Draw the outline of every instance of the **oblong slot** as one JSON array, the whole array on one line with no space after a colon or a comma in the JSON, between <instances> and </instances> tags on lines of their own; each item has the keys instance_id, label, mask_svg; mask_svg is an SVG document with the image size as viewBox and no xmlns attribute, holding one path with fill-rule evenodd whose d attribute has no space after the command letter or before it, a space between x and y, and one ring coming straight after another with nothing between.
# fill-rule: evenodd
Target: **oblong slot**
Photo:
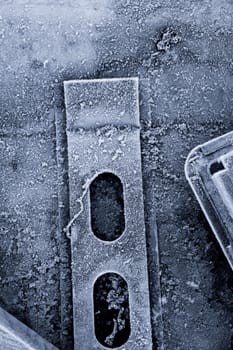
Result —
<instances>
[{"instance_id":1,"label":"oblong slot","mask_svg":"<svg viewBox=\"0 0 233 350\"><path fill-rule=\"evenodd\" d=\"M125 227L124 205L123 186L121 180L117 176L112 173L105 172L97 176L93 181L90 186L90 197L91 219L91 227L93 232L96 237L104 241L113 241L120 237L124 231Z\"/></svg>"},{"instance_id":2,"label":"oblong slot","mask_svg":"<svg viewBox=\"0 0 233 350\"><path fill-rule=\"evenodd\" d=\"M115 348L124 345L127 341L130 335L130 319L129 298L128 287L127 283L123 277L115 273L105 273L98 278L95 283L93 292L94 304L94 317L95 335L100 344L109 348Z\"/></svg>"},{"instance_id":3,"label":"oblong slot","mask_svg":"<svg viewBox=\"0 0 233 350\"><path fill-rule=\"evenodd\" d=\"M217 173L221 171L225 170L224 163L223 165L222 161L217 161L213 162L210 166L209 171L210 169L210 174L213 175L216 173Z\"/></svg>"}]
</instances>

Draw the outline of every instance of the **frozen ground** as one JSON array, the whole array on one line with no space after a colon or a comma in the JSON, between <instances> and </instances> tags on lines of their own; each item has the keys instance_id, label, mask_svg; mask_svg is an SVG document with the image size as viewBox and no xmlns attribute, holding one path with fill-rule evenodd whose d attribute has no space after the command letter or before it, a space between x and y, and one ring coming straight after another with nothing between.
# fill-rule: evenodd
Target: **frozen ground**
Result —
<instances>
[{"instance_id":1,"label":"frozen ground","mask_svg":"<svg viewBox=\"0 0 233 350\"><path fill-rule=\"evenodd\" d=\"M128 0L121 1L99 0L58 1L0 0L0 87L0 167L1 171L0 204L0 230L1 234L0 255L0 305L54 344L66 349L69 342L68 332L70 325L69 310L60 306L60 296L69 304L64 288L60 291L59 285L66 285L68 295L69 283L66 272L69 248L58 227L58 213L56 151L56 139L54 117L54 90L63 80L83 78L94 78L124 76L138 76L149 80L150 89L147 95L142 91L141 95L151 107L151 119L142 132L142 151L146 209L156 211L160 250L162 298L165 348L169 350L233 350L233 334L232 329L233 315L233 275L184 177L184 162L190 150L198 144L233 129L233 89L232 85L233 63L233 26L232 22L233 4L231 0L176 1ZM151 205L151 192L155 198ZM61 328L60 314L62 314L62 333Z\"/></svg>"}]
</instances>

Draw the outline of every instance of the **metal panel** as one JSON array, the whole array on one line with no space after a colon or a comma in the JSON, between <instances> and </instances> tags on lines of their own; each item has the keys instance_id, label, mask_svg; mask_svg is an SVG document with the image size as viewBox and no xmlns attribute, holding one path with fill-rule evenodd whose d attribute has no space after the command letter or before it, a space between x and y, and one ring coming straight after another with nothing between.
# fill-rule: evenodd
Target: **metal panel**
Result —
<instances>
[{"instance_id":1,"label":"metal panel","mask_svg":"<svg viewBox=\"0 0 233 350\"><path fill-rule=\"evenodd\" d=\"M9 350L56 350L57 348L50 344L36 333L27 327L1 308L0 309L0 349Z\"/></svg>"},{"instance_id":2,"label":"metal panel","mask_svg":"<svg viewBox=\"0 0 233 350\"><path fill-rule=\"evenodd\" d=\"M186 169L185 167L186 176L204 212L224 253L232 269L233 269L233 131L227 134L217 138L195 148L190 154L186 162Z\"/></svg>"},{"instance_id":3,"label":"metal panel","mask_svg":"<svg viewBox=\"0 0 233 350\"><path fill-rule=\"evenodd\" d=\"M131 334L128 340L121 348L126 350L131 349L152 349L146 247L142 184L138 95L138 79L134 78L127 79L89 80L64 82L67 122L68 151L69 167L70 202L71 222L70 220L72 250L73 293L75 349L103 349L104 347L96 340L94 327L93 302L93 286L97 278L104 273L113 272L122 276L128 283L130 311ZM89 186L98 175L105 172L109 172L117 175L123 184L124 194L125 220L126 228L123 234L116 240L112 242L103 241L95 237L91 229L90 216L90 199Z\"/></svg>"}]
</instances>

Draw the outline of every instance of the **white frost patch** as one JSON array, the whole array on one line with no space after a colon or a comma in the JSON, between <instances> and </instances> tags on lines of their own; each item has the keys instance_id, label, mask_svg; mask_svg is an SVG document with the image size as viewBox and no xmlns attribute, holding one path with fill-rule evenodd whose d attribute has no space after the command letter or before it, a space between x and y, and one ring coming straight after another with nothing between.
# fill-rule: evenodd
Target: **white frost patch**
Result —
<instances>
[{"instance_id":1,"label":"white frost patch","mask_svg":"<svg viewBox=\"0 0 233 350\"><path fill-rule=\"evenodd\" d=\"M78 6L80 17L90 21L90 26L98 23L102 21L100 20L112 19L113 13L112 9L111 8L111 1L107 0L79 0L78 5Z\"/></svg>"},{"instance_id":2,"label":"white frost patch","mask_svg":"<svg viewBox=\"0 0 233 350\"><path fill-rule=\"evenodd\" d=\"M199 287L199 283L195 283L194 281L187 281L186 284L190 287L196 289L200 288Z\"/></svg>"},{"instance_id":3,"label":"white frost patch","mask_svg":"<svg viewBox=\"0 0 233 350\"><path fill-rule=\"evenodd\" d=\"M112 158L113 162L114 161L120 157L123 153L120 149L117 149L113 155Z\"/></svg>"},{"instance_id":4,"label":"white frost patch","mask_svg":"<svg viewBox=\"0 0 233 350\"><path fill-rule=\"evenodd\" d=\"M166 296L162 296L161 298L161 302L163 306L164 305L167 304L167 300Z\"/></svg>"}]
</instances>

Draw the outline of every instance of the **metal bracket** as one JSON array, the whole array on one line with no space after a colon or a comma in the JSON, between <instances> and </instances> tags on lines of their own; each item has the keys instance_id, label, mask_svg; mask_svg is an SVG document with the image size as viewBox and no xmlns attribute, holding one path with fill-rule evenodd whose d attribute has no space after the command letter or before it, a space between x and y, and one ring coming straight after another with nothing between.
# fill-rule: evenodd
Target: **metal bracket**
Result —
<instances>
[{"instance_id":1,"label":"metal bracket","mask_svg":"<svg viewBox=\"0 0 233 350\"><path fill-rule=\"evenodd\" d=\"M232 269L233 269L233 132L214 139L192 150L187 159L185 167L185 173L192 189L200 204L203 211Z\"/></svg>"},{"instance_id":2,"label":"metal bracket","mask_svg":"<svg viewBox=\"0 0 233 350\"><path fill-rule=\"evenodd\" d=\"M126 281L128 286L130 317L130 335L126 343L122 344L121 349L148 350L152 348L147 263L143 200L141 164L139 108L138 97L138 79L133 77L128 79L113 79L70 81L64 82L67 123L69 174L70 208L71 220L69 226L71 230L74 324L74 333L75 349L103 349L110 346L101 344L97 339L95 333L93 289L97 279L107 273L113 273L119 275ZM94 235L91 224L91 209L90 186L99 174L110 173L119 178L123 186L125 230L117 239L109 241L103 240Z\"/></svg>"}]
</instances>

